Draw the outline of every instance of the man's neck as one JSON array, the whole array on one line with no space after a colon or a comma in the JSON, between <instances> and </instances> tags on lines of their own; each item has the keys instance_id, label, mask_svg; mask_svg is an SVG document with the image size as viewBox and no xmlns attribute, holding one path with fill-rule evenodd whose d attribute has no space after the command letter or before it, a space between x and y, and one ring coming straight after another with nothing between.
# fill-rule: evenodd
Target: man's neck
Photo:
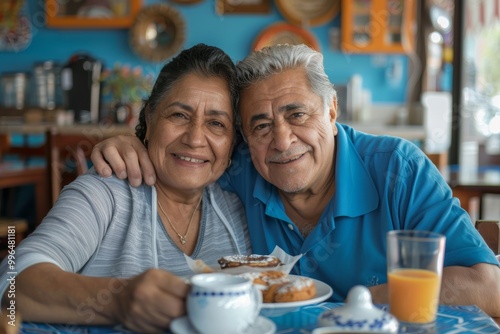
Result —
<instances>
[{"instance_id":1,"label":"man's neck","mask_svg":"<svg viewBox=\"0 0 500 334\"><path fill-rule=\"evenodd\" d=\"M294 222L304 236L306 236L317 224L323 212L333 196L335 192L335 182L333 174L331 178L320 191L316 192L298 193L287 193L279 191L287 216Z\"/></svg>"}]
</instances>

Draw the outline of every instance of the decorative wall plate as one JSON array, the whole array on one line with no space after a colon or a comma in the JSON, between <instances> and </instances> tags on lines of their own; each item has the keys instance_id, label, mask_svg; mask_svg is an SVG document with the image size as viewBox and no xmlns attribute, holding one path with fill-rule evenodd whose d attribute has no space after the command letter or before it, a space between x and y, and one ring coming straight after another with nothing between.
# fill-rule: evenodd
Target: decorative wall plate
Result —
<instances>
[{"instance_id":1,"label":"decorative wall plate","mask_svg":"<svg viewBox=\"0 0 500 334\"><path fill-rule=\"evenodd\" d=\"M28 17L24 16L20 16L17 23L10 28L4 27L0 25L0 51L8 51L19 52L26 49L30 45L32 38L32 26L30 21Z\"/></svg>"},{"instance_id":2,"label":"decorative wall plate","mask_svg":"<svg viewBox=\"0 0 500 334\"><path fill-rule=\"evenodd\" d=\"M281 44L293 44L291 45L304 44L318 51L320 51L320 47L318 41L312 33L304 29L284 22L273 24L262 31L255 41L253 46L253 50L259 50L266 46Z\"/></svg>"},{"instance_id":3,"label":"decorative wall plate","mask_svg":"<svg viewBox=\"0 0 500 334\"><path fill-rule=\"evenodd\" d=\"M182 46L185 40L185 23L180 13L172 7L164 4L155 4L144 8L138 13L130 30L130 43L133 50L141 57L146 60L154 62L160 62L165 60L174 55Z\"/></svg>"},{"instance_id":4,"label":"decorative wall plate","mask_svg":"<svg viewBox=\"0 0 500 334\"><path fill-rule=\"evenodd\" d=\"M279 11L286 19L290 23L304 27L322 25L332 20L339 13L341 0L306 0L308 1L300 0L275 0L275 2Z\"/></svg>"},{"instance_id":5,"label":"decorative wall plate","mask_svg":"<svg viewBox=\"0 0 500 334\"><path fill-rule=\"evenodd\" d=\"M216 13L220 15L237 14L265 14L270 13L271 9L271 0L215 0Z\"/></svg>"},{"instance_id":6,"label":"decorative wall plate","mask_svg":"<svg viewBox=\"0 0 500 334\"><path fill-rule=\"evenodd\" d=\"M199 3L203 1L204 0L169 0L172 2L183 5L187 5Z\"/></svg>"},{"instance_id":7,"label":"decorative wall plate","mask_svg":"<svg viewBox=\"0 0 500 334\"><path fill-rule=\"evenodd\" d=\"M30 45L32 38L32 26L28 9L28 4L23 0L7 0L4 4L3 0L0 6L0 51L9 51L18 52L26 49Z\"/></svg>"}]
</instances>

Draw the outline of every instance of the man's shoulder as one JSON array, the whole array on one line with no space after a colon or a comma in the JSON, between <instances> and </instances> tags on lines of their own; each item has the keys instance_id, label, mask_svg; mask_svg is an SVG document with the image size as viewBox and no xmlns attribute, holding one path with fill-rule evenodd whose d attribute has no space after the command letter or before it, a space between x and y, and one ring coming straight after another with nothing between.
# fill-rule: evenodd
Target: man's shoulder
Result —
<instances>
[{"instance_id":1,"label":"man's shoulder","mask_svg":"<svg viewBox=\"0 0 500 334\"><path fill-rule=\"evenodd\" d=\"M255 180L259 175L254 166L251 157L249 148L247 144L243 142L236 146L233 152L231 165L217 182L223 189L239 193L251 189L249 185L255 184Z\"/></svg>"},{"instance_id":2,"label":"man's shoulder","mask_svg":"<svg viewBox=\"0 0 500 334\"><path fill-rule=\"evenodd\" d=\"M245 142L241 142L234 148L232 156L233 163L237 162L241 165L252 165L252 163L250 151L248 144Z\"/></svg>"}]
</instances>

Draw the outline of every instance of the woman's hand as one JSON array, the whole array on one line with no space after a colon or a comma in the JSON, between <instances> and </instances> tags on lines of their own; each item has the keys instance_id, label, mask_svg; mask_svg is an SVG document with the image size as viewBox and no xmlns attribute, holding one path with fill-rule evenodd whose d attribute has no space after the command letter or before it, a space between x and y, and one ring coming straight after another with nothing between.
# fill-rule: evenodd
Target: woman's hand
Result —
<instances>
[{"instance_id":1,"label":"woman's hand","mask_svg":"<svg viewBox=\"0 0 500 334\"><path fill-rule=\"evenodd\" d=\"M133 136L121 135L105 139L94 146L91 156L91 159L98 174L104 177L110 177L113 171L119 179L123 179L127 178L132 186L139 186L142 182L142 178L149 185L154 185L156 180L155 170L150 159L146 148L137 137Z\"/></svg>"},{"instance_id":2,"label":"woman's hand","mask_svg":"<svg viewBox=\"0 0 500 334\"><path fill-rule=\"evenodd\" d=\"M156 332L161 333L167 329L173 319L181 316L186 313L185 301L189 288L187 284L184 280L165 271L156 269L151 269L126 281L129 282L119 297L118 320L131 330L141 333L152 333Z\"/></svg>"},{"instance_id":3,"label":"woman's hand","mask_svg":"<svg viewBox=\"0 0 500 334\"><path fill-rule=\"evenodd\" d=\"M168 328L172 319L186 314L185 300L190 287L183 279L163 270L151 269L131 278L92 277L64 271L54 264L46 263L40 263L27 268L18 275L16 281L16 309L23 317L24 321L89 325L112 325L120 323L138 333L162 333ZM2 302L5 306L10 302L8 294L4 293Z\"/></svg>"}]
</instances>

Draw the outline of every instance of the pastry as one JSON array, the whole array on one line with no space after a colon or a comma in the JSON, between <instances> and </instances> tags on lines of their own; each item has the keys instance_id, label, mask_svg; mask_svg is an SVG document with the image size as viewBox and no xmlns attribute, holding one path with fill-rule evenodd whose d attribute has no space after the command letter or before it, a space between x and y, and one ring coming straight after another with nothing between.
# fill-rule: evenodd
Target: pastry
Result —
<instances>
[{"instance_id":1,"label":"pastry","mask_svg":"<svg viewBox=\"0 0 500 334\"><path fill-rule=\"evenodd\" d=\"M193 271L199 273L211 273L215 272L215 270L206 264L203 260L198 259L193 261Z\"/></svg>"},{"instance_id":2,"label":"pastry","mask_svg":"<svg viewBox=\"0 0 500 334\"><path fill-rule=\"evenodd\" d=\"M243 266L266 268L276 267L281 265L281 261L277 257L269 255L264 255L253 254L249 255L237 255L225 256L219 259L218 262L220 265L221 269L231 268Z\"/></svg>"},{"instance_id":3,"label":"pastry","mask_svg":"<svg viewBox=\"0 0 500 334\"><path fill-rule=\"evenodd\" d=\"M290 302L306 300L313 298L316 294L316 287L312 279L305 277L299 277L291 276L279 271L265 271L263 272L250 272L239 275L251 279L256 286L261 290L264 303L273 303Z\"/></svg>"},{"instance_id":4,"label":"pastry","mask_svg":"<svg viewBox=\"0 0 500 334\"><path fill-rule=\"evenodd\" d=\"M307 300L313 298L316 294L316 287L312 279L305 277L297 277L282 285L274 292L273 297L273 302L287 302L300 301Z\"/></svg>"}]
</instances>

